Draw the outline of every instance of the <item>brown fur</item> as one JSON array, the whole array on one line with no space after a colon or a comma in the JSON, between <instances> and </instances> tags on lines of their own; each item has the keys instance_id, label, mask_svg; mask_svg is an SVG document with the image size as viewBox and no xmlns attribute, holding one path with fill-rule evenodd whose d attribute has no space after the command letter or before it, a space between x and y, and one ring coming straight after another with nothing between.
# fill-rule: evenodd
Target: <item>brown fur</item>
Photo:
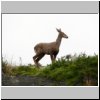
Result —
<instances>
[{"instance_id":1,"label":"brown fur","mask_svg":"<svg viewBox=\"0 0 100 100\"><path fill-rule=\"evenodd\" d=\"M57 29L57 30L59 34L55 42L47 43L41 43L37 44L34 48L34 50L36 54L33 58L34 61L38 68L40 66L39 62L38 64L39 61L45 54L50 55L52 62L55 61L57 55L59 51L59 49L61 42L62 38L68 38L68 36L64 33L60 30L62 29Z\"/></svg>"}]
</instances>

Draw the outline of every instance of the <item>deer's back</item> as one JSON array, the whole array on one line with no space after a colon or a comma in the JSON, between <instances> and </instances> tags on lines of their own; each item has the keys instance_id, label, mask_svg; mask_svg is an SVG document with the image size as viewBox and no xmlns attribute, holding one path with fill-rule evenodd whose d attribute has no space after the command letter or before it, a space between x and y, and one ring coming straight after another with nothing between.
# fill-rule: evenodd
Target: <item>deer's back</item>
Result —
<instances>
[{"instance_id":1,"label":"deer's back","mask_svg":"<svg viewBox=\"0 0 100 100\"><path fill-rule=\"evenodd\" d=\"M53 42L49 43L41 43L37 44L34 48L35 52L38 53L50 54L54 54L55 52L55 54L59 52L59 48L57 47L56 42Z\"/></svg>"}]
</instances>

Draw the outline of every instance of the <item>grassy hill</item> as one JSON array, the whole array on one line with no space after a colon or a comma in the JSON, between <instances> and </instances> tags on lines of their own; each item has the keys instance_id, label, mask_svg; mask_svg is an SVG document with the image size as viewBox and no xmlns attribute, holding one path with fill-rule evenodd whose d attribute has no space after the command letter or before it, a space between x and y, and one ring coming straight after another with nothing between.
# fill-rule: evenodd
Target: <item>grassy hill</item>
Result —
<instances>
[{"instance_id":1,"label":"grassy hill","mask_svg":"<svg viewBox=\"0 0 100 100\"><path fill-rule=\"evenodd\" d=\"M85 54L80 54L73 59L73 57L67 56L63 57L59 59L55 62L52 64L45 66L41 66L41 68L39 69L32 65L31 64L26 66L24 65L13 67L6 61L2 60L2 68L3 76L5 76L6 77L2 77L2 85L5 85L6 82L6 85L11 85L9 82L7 84L7 79L13 81L14 84L12 84L13 85L16 85L16 78L19 83L18 85L20 85L20 81L24 83L22 85L29 85L46 86L79 86L97 86L98 84L98 55L88 56ZM32 82L31 83L30 85L28 82ZM27 81L27 84L25 82ZM32 84L33 81L34 84ZM12 79L10 78L13 77ZM20 80L22 79L23 81Z\"/></svg>"}]
</instances>

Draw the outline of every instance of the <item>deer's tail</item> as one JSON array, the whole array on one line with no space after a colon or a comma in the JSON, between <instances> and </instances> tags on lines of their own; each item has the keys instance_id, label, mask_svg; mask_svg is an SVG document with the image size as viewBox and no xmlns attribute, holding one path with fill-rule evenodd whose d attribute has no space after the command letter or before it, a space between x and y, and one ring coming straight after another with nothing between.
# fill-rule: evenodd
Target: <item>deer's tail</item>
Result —
<instances>
[{"instance_id":1,"label":"deer's tail","mask_svg":"<svg viewBox=\"0 0 100 100\"><path fill-rule=\"evenodd\" d=\"M34 48L35 53L37 53L36 46Z\"/></svg>"}]
</instances>

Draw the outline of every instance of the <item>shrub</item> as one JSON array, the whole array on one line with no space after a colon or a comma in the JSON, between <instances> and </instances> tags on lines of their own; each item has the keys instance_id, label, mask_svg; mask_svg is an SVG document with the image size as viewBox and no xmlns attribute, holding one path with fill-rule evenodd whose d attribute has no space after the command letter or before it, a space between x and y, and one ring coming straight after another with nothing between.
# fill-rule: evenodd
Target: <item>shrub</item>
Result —
<instances>
[{"instance_id":1,"label":"shrub","mask_svg":"<svg viewBox=\"0 0 100 100\"><path fill-rule=\"evenodd\" d=\"M24 65L19 66L12 68L12 66L8 64L9 63L5 60L2 61L2 69L3 73L4 73L8 75L26 75L31 76L44 77L46 78L54 81L56 85L61 85L61 83L64 83L64 85L71 86L97 86L98 84L98 55L88 56L85 54L80 54L78 57L77 55L75 59L74 57L74 61L72 58L69 59L65 57L57 60L57 61L52 64L48 65L44 68L40 69L38 69L34 66L33 66L30 64L26 66Z\"/></svg>"}]
</instances>

